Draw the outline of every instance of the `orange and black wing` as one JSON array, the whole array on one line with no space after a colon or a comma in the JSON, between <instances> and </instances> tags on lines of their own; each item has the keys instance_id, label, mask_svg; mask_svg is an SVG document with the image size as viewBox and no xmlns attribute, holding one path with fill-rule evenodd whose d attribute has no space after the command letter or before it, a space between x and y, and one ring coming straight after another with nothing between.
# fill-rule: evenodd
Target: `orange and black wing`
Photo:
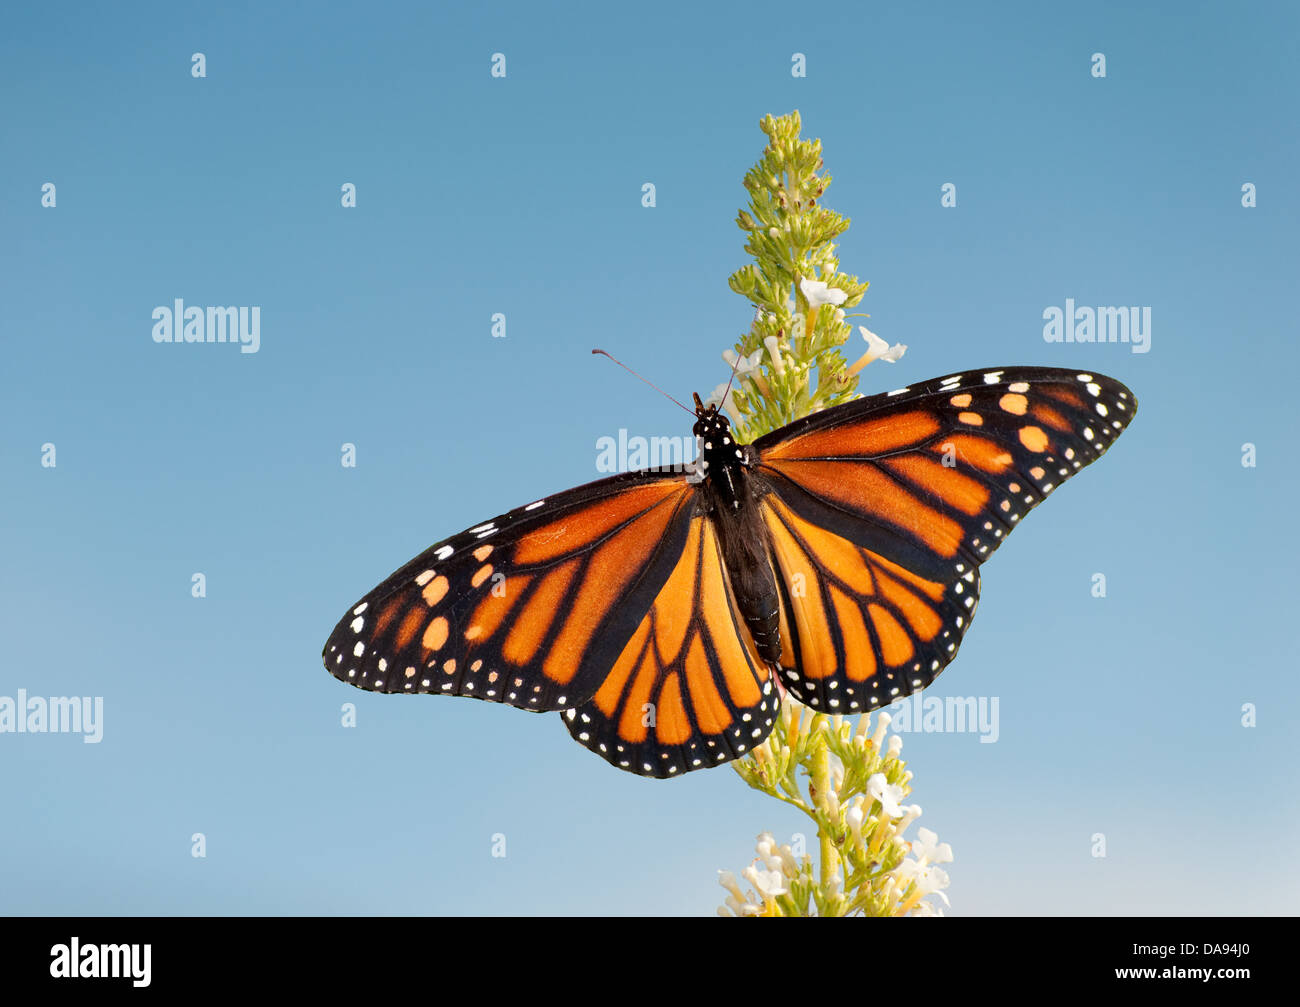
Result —
<instances>
[{"instance_id":1,"label":"orange and black wing","mask_svg":"<svg viewBox=\"0 0 1300 1007\"><path fill-rule=\"evenodd\" d=\"M1022 517L1073 474L1103 453L1133 417L1137 401L1123 384L1102 376L1061 369L1018 367L969 372L834 407L801 420L754 442L766 495L760 505L776 569L782 604L783 676L795 697L819 710L852 712L885 705L928 685L954 657L980 594L978 569Z\"/></svg>"},{"instance_id":2,"label":"orange and black wing","mask_svg":"<svg viewBox=\"0 0 1300 1007\"><path fill-rule=\"evenodd\" d=\"M780 702L767 665L756 652L736 606L713 520L701 514L690 521L685 548L668 578L597 691L587 702L563 714L572 737L617 767L646 776L664 778L726 762L741 755L768 737Z\"/></svg>"},{"instance_id":3,"label":"orange and black wing","mask_svg":"<svg viewBox=\"0 0 1300 1007\"><path fill-rule=\"evenodd\" d=\"M328 638L323 651L324 664L337 678L364 689L392 693L427 693L475 697L534 711L563 710L584 703L595 693L681 559L698 505L697 490L684 475L629 473L596 482L520 508L436 544L394 573L349 610Z\"/></svg>"}]
</instances>

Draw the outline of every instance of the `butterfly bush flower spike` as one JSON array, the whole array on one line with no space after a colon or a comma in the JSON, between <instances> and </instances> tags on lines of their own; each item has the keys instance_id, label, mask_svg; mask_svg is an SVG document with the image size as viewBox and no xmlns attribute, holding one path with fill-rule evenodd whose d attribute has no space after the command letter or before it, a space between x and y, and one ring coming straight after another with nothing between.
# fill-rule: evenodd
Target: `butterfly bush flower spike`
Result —
<instances>
[{"instance_id":1,"label":"butterfly bush flower spike","mask_svg":"<svg viewBox=\"0 0 1300 1007\"><path fill-rule=\"evenodd\" d=\"M759 125L769 140L760 161L744 177L750 206L738 212L736 222L746 237L745 249L754 259L729 277L729 287L749 300L755 318L732 352L747 359L760 352L766 392L751 380L728 408L738 439L748 442L809 413L856 398L857 376L850 373L841 351L852 335L843 310L859 304L868 284L838 270L834 241L849 227L849 220L819 204L832 178L823 169L820 141L801 139L799 113L763 119Z\"/></svg>"},{"instance_id":2,"label":"butterfly bush flower spike","mask_svg":"<svg viewBox=\"0 0 1300 1007\"><path fill-rule=\"evenodd\" d=\"M748 784L810 817L825 845L818 863L802 849L805 837L796 834L790 844L779 844L768 831L758 836L755 859L740 872L749 889L745 890L732 872L719 871L719 882L730 894L718 911L723 916L897 916L942 915L942 910L927 899L933 894L946 903L947 874L936 865L952 862L952 849L927 828L910 841L905 834L922 809L900 804L910 791L910 775L901 758L901 737L864 730L872 715L863 715L857 724L848 719L811 713L787 696L770 737L750 757L731 764ZM821 790L817 780L831 780L833 785ZM888 715L880 713L876 722L888 724Z\"/></svg>"},{"instance_id":3,"label":"butterfly bush flower spike","mask_svg":"<svg viewBox=\"0 0 1300 1007\"><path fill-rule=\"evenodd\" d=\"M778 845L770 833L759 835L756 861L741 872L751 887L745 892L729 871L719 876L730 895L718 912L724 916L940 915L927 898L947 885L947 875L933 865L951 861L951 849L927 829L912 843L903 836L921 808L901 805L911 788L911 776L901 758L902 737L886 735L892 718L883 711L854 720L812 712L787 695L768 740L731 766L749 785L805 813L817 827L817 861L799 846ZM857 398L858 373L873 360L897 361L907 349L859 327L868 350L850 367L841 352L853 335L845 312L859 303L868 284L839 271L834 242L850 222L819 203L831 180L823 170L820 142L801 139L798 112L786 117L767 117L759 124L769 141L761 160L744 178L751 202L736 217L754 261L730 276L730 287L750 301L755 311L748 332L723 357L735 370L735 390L725 404L740 439L749 441L807 414ZM723 385L711 401L721 401Z\"/></svg>"}]
</instances>

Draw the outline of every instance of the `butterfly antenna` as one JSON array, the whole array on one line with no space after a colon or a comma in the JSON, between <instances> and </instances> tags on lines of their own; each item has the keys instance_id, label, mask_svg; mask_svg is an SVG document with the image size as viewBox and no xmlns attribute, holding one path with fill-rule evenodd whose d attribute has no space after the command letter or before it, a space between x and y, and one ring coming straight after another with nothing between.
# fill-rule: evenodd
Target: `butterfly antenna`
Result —
<instances>
[{"instance_id":1,"label":"butterfly antenna","mask_svg":"<svg viewBox=\"0 0 1300 1007\"><path fill-rule=\"evenodd\" d=\"M731 375L719 405L719 409L724 406L738 370L738 367L742 357L737 354L737 359L733 365Z\"/></svg>"},{"instance_id":2,"label":"butterfly antenna","mask_svg":"<svg viewBox=\"0 0 1300 1007\"><path fill-rule=\"evenodd\" d=\"M696 415L695 411L687 407L678 400L652 383L635 371L625 365L606 351L599 349L593 349L592 354L604 355L628 372L655 390L659 392L689 413L693 416Z\"/></svg>"}]
</instances>

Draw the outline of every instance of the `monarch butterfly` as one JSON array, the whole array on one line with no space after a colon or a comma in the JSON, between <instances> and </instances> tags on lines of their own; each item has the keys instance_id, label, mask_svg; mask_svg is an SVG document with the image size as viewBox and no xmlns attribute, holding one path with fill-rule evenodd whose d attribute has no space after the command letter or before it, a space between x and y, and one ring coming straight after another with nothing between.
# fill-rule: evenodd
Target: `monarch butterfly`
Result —
<instances>
[{"instance_id":1,"label":"monarch butterfly","mask_svg":"<svg viewBox=\"0 0 1300 1007\"><path fill-rule=\"evenodd\" d=\"M1054 368L1019 367L969 372L857 400L812 414L745 445L735 444L726 415L694 398L700 456L690 472L641 471L617 475L529 503L429 547L365 596L337 625L322 651L326 668L343 681L374 692L464 695L533 711L560 711L572 736L619 769L662 779L729 761L761 743L771 730L781 687L818 712L856 713L886 705L930 684L954 656L978 604L980 567L1026 512L1108 447L1133 417L1137 403L1125 385L1107 377Z\"/></svg>"}]
</instances>

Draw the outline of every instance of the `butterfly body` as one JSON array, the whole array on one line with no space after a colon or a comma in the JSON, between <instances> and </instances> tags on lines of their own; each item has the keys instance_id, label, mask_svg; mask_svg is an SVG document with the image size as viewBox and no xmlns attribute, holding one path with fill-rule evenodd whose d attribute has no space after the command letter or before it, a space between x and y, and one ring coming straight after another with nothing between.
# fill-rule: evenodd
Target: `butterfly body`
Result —
<instances>
[{"instance_id":1,"label":"butterfly body","mask_svg":"<svg viewBox=\"0 0 1300 1007\"><path fill-rule=\"evenodd\" d=\"M739 757L767 736L779 701L777 680L802 703L827 713L857 713L884 706L928 685L954 657L978 604L980 567L1024 515L1070 476L1102 454L1133 417L1137 403L1124 385L1099 375L1049 368L1018 368L967 372L822 410L745 445L736 445L725 415L695 400L700 457L691 473L638 472L619 475L538 500L435 544L386 579L341 619L322 652L326 667L337 677L366 690L468 696L536 711L560 710L573 737L620 769L667 778Z\"/></svg>"},{"instance_id":2,"label":"butterfly body","mask_svg":"<svg viewBox=\"0 0 1300 1007\"><path fill-rule=\"evenodd\" d=\"M776 578L767 549L759 511L762 489L761 477L752 474L758 460L752 449L735 444L728 419L715 407L707 409L695 395L697 418L693 431L700 444L699 470L703 477L703 508L716 525L724 563L738 607L759 655L772 664L780 658L779 598Z\"/></svg>"}]
</instances>

